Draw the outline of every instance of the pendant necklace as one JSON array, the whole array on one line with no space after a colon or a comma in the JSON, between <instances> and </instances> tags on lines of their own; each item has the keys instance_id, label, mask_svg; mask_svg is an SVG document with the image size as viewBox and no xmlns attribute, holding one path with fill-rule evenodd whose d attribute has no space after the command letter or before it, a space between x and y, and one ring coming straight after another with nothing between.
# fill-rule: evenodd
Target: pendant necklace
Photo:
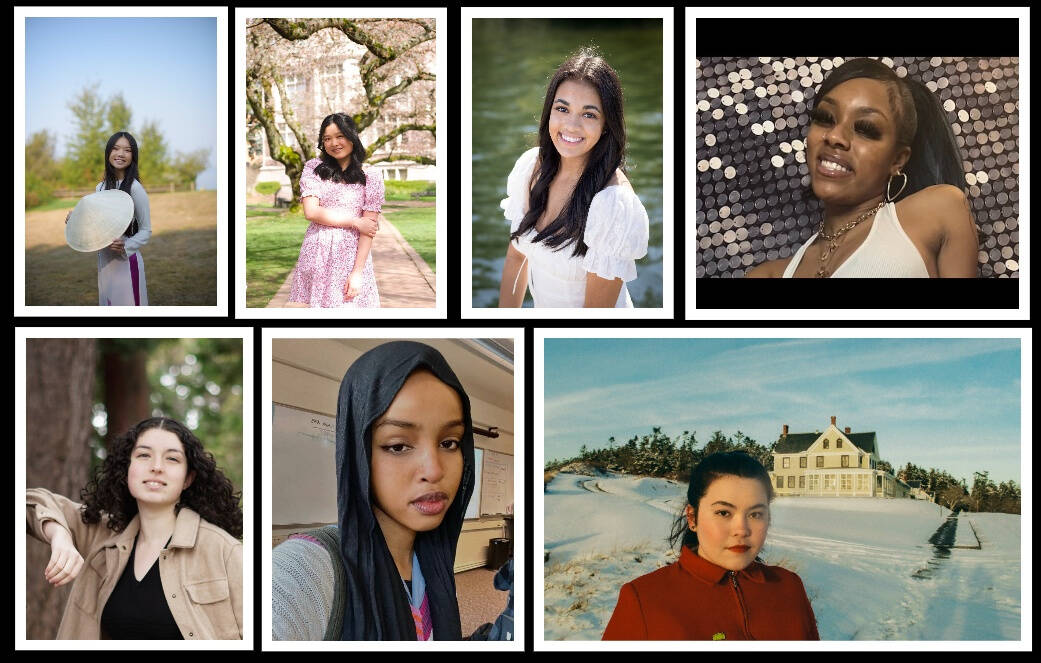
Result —
<instances>
[{"instance_id":1,"label":"pendant necklace","mask_svg":"<svg viewBox=\"0 0 1041 663\"><path fill-rule=\"evenodd\" d=\"M847 223L832 234L826 233L824 229L824 220L823 215L818 230L818 238L828 243L828 245L822 252L819 258L819 266L815 276L817 278L827 278L829 275L826 268L829 260L833 255L839 244L840 239L850 230L855 227L868 218L876 214L884 206L884 200L874 208L861 215L854 220Z\"/></svg>"}]
</instances>

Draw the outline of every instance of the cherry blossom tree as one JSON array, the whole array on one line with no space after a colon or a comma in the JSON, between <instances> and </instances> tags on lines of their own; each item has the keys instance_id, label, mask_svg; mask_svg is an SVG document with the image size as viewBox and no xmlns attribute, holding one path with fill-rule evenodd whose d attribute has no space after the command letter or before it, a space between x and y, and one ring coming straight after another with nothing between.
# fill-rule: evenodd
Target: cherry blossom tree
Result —
<instances>
[{"instance_id":1,"label":"cherry blossom tree","mask_svg":"<svg viewBox=\"0 0 1041 663\"><path fill-rule=\"evenodd\" d=\"M305 162L315 156L318 125L325 114L344 111L352 117L365 144L367 162L398 161L433 164L433 142L436 136L434 55L435 23L433 19L268 18L247 21L247 68L246 73L247 123L249 131L263 130L271 158L283 164L292 184L294 203L299 200L299 178ZM278 127L281 120L294 140L289 142Z\"/></svg>"}]
</instances>

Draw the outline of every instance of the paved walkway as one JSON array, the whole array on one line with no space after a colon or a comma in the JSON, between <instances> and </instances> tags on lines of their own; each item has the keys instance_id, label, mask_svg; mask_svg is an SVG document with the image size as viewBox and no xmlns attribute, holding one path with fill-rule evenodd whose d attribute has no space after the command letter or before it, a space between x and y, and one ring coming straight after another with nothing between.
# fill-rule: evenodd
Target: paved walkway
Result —
<instances>
[{"instance_id":1,"label":"paved walkway","mask_svg":"<svg viewBox=\"0 0 1041 663\"><path fill-rule=\"evenodd\" d=\"M371 251L382 308L433 308L435 304L435 277L433 272L422 258L408 243L392 223L393 211L384 210L384 220L380 225L380 229L374 239ZM289 276L266 307L286 307L291 285L292 271Z\"/></svg>"}]
</instances>

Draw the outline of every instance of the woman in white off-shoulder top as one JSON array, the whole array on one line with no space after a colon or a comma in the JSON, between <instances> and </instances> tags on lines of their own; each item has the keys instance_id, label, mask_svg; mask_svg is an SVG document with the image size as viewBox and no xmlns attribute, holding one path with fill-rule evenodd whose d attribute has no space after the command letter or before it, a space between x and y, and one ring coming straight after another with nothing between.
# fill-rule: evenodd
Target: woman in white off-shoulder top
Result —
<instances>
[{"instance_id":1,"label":"woman in white off-shoulder top","mask_svg":"<svg viewBox=\"0 0 1041 663\"><path fill-rule=\"evenodd\" d=\"M572 308L577 307L634 307L624 282L637 278L635 261L647 254L649 221L645 209L621 169L626 144L621 89L616 72L592 50L584 49L568 58L558 69L548 87L539 129L539 146L526 151L516 163L507 181L507 197L501 204L510 223L510 241L503 269L499 307L521 307L526 289L530 289L536 307Z\"/></svg>"}]
</instances>

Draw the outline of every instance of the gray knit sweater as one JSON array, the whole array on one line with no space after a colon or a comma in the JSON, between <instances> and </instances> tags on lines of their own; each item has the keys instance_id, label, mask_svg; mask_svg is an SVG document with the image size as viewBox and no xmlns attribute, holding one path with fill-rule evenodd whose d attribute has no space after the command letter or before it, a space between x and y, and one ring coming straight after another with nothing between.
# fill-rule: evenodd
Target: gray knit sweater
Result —
<instances>
[{"instance_id":1,"label":"gray knit sweater","mask_svg":"<svg viewBox=\"0 0 1041 663\"><path fill-rule=\"evenodd\" d=\"M330 617L334 612L334 603L339 603L341 613L343 608L343 597L334 597L336 572L329 550L314 537L292 538L275 547L272 553L272 638L276 641L289 641L339 639L339 631L333 637L329 632Z\"/></svg>"}]
</instances>

